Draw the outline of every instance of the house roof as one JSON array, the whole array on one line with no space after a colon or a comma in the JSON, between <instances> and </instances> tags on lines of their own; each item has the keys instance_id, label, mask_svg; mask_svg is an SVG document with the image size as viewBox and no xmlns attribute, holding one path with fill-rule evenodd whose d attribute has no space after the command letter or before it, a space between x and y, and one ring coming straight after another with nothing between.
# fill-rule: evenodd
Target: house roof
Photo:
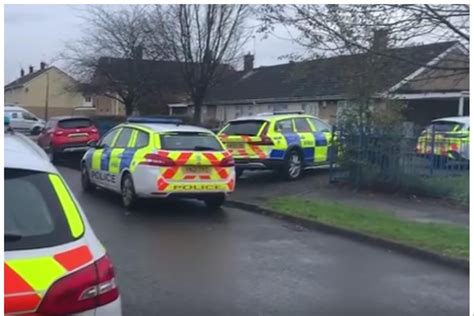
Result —
<instances>
[{"instance_id":1,"label":"house roof","mask_svg":"<svg viewBox=\"0 0 474 316\"><path fill-rule=\"evenodd\" d=\"M363 66L368 54L357 54L355 55L347 55L301 62L292 62L280 65L259 67L247 72L241 71L232 73L224 77L209 93L206 103L211 104L220 102L231 103L236 103L240 100L275 99L298 98L315 98L329 96L340 97L346 93L346 84L350 76L357 80L357 74L366 70ZM391 57L379 57L383 60L384 74L379 85L382 89L388 89L419 69L457 43L453 41L401 48L389 49L385 55Z\"/></svg>"},{"instance_id":2,"label":"house roof","mask_svg":"<svg viewBox=\"0 0 474 316\"><path fill-rule=\"evenodd\" d=\"M7 90L17 88L22 86L29 81L39 76L54 67L55 66L53 66L42 69L40 69L34 72L30 73L27 74L13 81L6 85L5 85L4 89Z\"/></svg>"}]
</instances>

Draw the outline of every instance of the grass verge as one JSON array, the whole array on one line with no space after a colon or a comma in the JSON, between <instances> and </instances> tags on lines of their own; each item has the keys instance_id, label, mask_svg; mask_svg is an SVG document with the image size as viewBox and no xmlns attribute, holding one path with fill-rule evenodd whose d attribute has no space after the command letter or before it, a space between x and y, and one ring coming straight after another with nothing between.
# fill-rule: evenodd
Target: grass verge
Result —
<instances>
[{"instance_id":1,"label":"grass verge","mask_svg":"<svg viewBox=\"0 0 474 316\"><path fill-rule=\"evenodd\" d=\"M448 224L428 223L420 223L398 218L388 213L371 209L359 208L335 202L322 200L314 201L304 200L292 197L285 197L269 201L268 206L273 210L285 214L355 231L399 242L411 246L421 248L452 257L465 259L469 260L469 232L467 228L460 226Z\"/></svg>"}]
</instances>

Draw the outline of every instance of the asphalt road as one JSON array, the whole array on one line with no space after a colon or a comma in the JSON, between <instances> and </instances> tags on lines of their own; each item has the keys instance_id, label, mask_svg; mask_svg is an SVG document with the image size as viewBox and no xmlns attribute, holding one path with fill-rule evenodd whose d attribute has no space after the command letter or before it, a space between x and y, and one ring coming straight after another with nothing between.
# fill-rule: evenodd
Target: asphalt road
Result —
<instances>
[{"instance_id":1,"label":"asphalt road","mask_svg":"<svg viewBox=\"0 0 474 316\"><path fill-rule=\"evenodd\" d=\"M91 194L81 193L79 172L70 168L60 167L61 172L76 195L96 233L107 249L115 266L122 297L124 315L370 315L466 315L468 311L469 280L467 275L444 267L341 238L309 230L271 218L230 208L217 212L207 211L200 203L189 201L146 201L136 212L128 213L121 209L118 196L102 191Z\"/></svg>"}]
</instances>

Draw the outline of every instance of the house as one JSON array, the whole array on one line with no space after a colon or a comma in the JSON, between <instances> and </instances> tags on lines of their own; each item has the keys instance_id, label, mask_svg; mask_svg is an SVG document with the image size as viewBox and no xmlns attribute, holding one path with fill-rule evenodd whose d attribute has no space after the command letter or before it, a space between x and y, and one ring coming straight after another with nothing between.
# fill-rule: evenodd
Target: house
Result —
<instances>
[{"instance_id":1,"label":"house","mask_svg":"<svg viewBox=\"0 0 474 316\"><path fill-rule=\"evenodd\" d=\"M244 58L244 69L227 75L210 91L202 111L204 120L215 120L223 122L234 118L279 110L303 110L307 113L313 114L329 122L336 122L341 108L347 105L351 98L349 91L350 81L363 85L358 74L365 72L367 63L367 54L346 55L301 62L293 62L271 66L253 67L253 55L247 54ZM446 116L469 115L469 57L462 46L456 42L444 42L432 44L391 49L386 48L378 55L383 75L377 79L377 89L373 99L381 99L387 97L400 100L407 105L406 114L407 120L417 125L422 125L434 118ZM454 63L458 66L461 62L465 71L449 70Z\"/></svg>"},{"instance_id":2,"label":"house","mask_svg":"<svg viewBox=\"0 0 474 316\"><path fill-rule=\"evenodd\" d=\"M42 61L39 69L35 71L33 66L30 66L27 74L21 68L20 77L4 87L4 103L20 105L38 116L42 118L54 116L82 114L95 112L92 106L92 100L90 96L86 96L75 91L74 86L78 83L73 78L55 66L48 66Z\"/></svg>"}]
</instances>

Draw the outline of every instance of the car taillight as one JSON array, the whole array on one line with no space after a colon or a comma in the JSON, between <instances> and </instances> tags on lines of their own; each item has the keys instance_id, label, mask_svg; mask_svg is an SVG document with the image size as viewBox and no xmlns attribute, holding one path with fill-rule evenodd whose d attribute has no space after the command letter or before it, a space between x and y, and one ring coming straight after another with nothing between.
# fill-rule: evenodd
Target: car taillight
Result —
<instances>
[{"instance_id":1,"label":"car taillight","mask_svg":"<svg viewBox=\"0 0 474 316\"><path fill-rule=\"evenodd\" d=\"M105 256L94 263L55 282L47 292L36 314L53 315L62 315L76 313L96 308L114 301L118 298L119 292L115 280L115 276L113 267L108 257Z\"/></svg>"},{"instance_id":2,"label":"car taillight","mask_svg":"<svg viewBox=\"0 0 474 316\"><path fill-rule=\"evenodd\" d=\"M55 136L60 136L64 134L64 131L60 130L55 130L54 135Z\"/></svg>"},{"instance_id":3,"label":"car taillight","mask_svg":"<svg viewBox=\"0 0 474 316\"><path fill-rule=\"evenodd\" d=\"M233 157L229 156L231 157L227 157L222 160L221 160L219 165L222 167L231 167L235 165L235 161L234 161Z\"/></svg>"},{"instance_id":4,"label":"car taillight","mask_svg":"<svg viewBox=\"0 0 474 316\"><path fill-rule=\"evenodd\" d=\"M156 154L152 153L150 154L146 154L144 158L146 159L142 161L141 160L140 164L154 166L174 166L175 162L169 158Z\"/></svg>"},{"instance_id":5,"label":"car taillight","mask_svg":"<svg viewBox=\"0 0 474 316\"><path fill-rule=\"evenodd\" d=\"M92 128L91 131L93 133L98 133L98 130L96 128Z\"/></svg>"}]
</instances>

